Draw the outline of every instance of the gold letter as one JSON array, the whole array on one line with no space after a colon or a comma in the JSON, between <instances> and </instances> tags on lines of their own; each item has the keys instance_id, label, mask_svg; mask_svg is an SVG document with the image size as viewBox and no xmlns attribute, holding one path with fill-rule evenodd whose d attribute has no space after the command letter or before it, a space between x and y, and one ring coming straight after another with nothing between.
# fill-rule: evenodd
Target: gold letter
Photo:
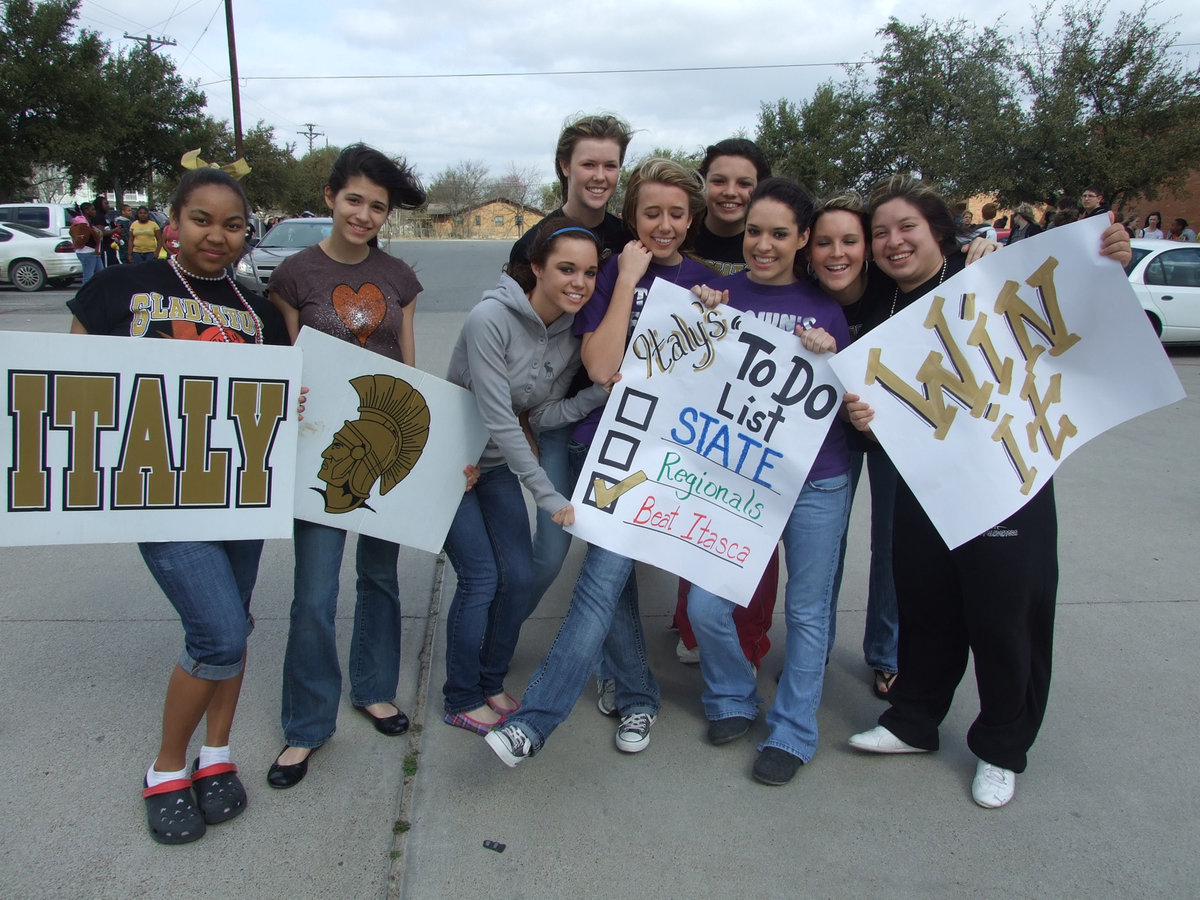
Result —
<instances>
[{"instance_id":1,"label":"gold letter","mask_svg":"<svg viewBox=\"0 0 1200 900\"><path fill-rule=\"evenodd\" d=\"M48 470L45 464L45 417L48 407L48 389L49 373L42 372L14 373L10 374L10 400L9 415L14 419L13 432L14 466L8 469L9 483L9 510L48 510L50 504Z\"/></svg>"},{"instance_id":2,"label":"gold letter","mask_svg":"<svg viewBox=\"0 0 1200 900\"><path fill-rule=\"evenodd\" d=\"M235 420L243 463L239 469L236 493L238 506L268 506L271 501L271 476L269 458L280 422L286 419L288 390L286 382L265 382L233 379L231 383L229 417Z\"/></svg>"},{"instance_id":3,"label":"gold letter","mask_svg":"<svg viewBox=\"0 0 1200 900\"><path fill-rule=\"evenodd\" d=\"M70 429L71 435L63 503L64 509L102 509L104 504L103 487L98 470L100 453L98 432L116 429L118 375L77 375L57 374L54 379L54 401L53 428Z\"/></svg>"},{"instance_id":4,"label":"gold letter","mask_svg":"<svg viewBox=\"0 0 1200 900\"><path fill-rule=\"evenodd\" d=\"M181 507L219 506L228 506L228 483L230 450L210 450L211 420L215 413L216 379L182 378L180 413L183 420L183 459L179 482Z\"/></svg>"},{"instance_id":5,"label":"gold letter","mask_svg":"<svg viewBox=\"0 0 1200 900\"><path fill-rule=\"evenodd\" d=\"M162 376L142 375L135 378L117 471L114 475L113 508L171 507L175 505L177 476L173 466Z\"/></svg>"}]
</instances>

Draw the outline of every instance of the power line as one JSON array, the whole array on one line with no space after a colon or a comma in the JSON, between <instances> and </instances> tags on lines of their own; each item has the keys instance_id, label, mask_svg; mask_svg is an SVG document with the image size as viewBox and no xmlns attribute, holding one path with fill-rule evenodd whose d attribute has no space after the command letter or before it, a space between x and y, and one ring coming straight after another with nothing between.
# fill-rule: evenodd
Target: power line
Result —
<instances>
[{"instance_id":1,"label":"power line","mask_svg":"<svg viewBox=\"0 0 1200 900\"><path fill-rule=\"evenodd\" d=\"M375 74L341 75L302 75L242 76L242 81L375 80L413 80L577 76L750 71L835 67L851 67L859 65L879 65L881 60L874 58L856 61L839 61L775 64L756 64L721 66L695 66L677 67L604 69L476 72L457 73ZM1200 46L1200 42L1172 44L1168 49L1174 49ZM209 82L201 85L215 84L221 82Z\"/></svg>"}]
</instances>

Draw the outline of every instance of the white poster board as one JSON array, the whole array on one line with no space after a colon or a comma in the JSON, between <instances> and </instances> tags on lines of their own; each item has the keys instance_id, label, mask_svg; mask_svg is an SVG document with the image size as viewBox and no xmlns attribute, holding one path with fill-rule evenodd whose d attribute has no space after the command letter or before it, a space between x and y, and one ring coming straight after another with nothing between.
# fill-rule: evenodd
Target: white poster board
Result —
<instances>
[{"instance_id":1,"label":"white poster board","mask_svg":"<svg viewBox=\"0 0 1200 900\"><path fill-rule=\"evenodd\" d=\"M300 383L300 358L291 348L227 345L211 342L96 336L0 332L4 401L0 422L0 469L5 475L5 502L0 514L0 544L7 546L141 541L247 539L290 536L295 473L296 401Z\"/></svg>"},{"instance_id":2,"label":"white poster board","mask_svg":"<svg viewBox=\"0 0 1200 900\"><path fill-rule=\"evenodd\" d=\"M303 384L310 389L300 427L295 492L295 517L369 535L431 552L439 552L465 489L464 467L476 464L489 437L469 391L413 368L309 328L303 328L296 343L304 355Z\"/></svg>"},{"instance_id":3,"label":"white poster board","mask_svg":"<svg viewBox=\"0 0 1200 900\"><path fill-rule=\"evenodd\" d=\"M688 290L655 279L640 316L575 491L575 535L610 550L681 575L708 590L745 606L750 601L840 403L841 391L825 356L808 353L797 337L727 306L705 311Z\"/></svg>"},{"instance_id":4,"label":"white poster board","mask_svg":"<svg viewBox=\"0 0 1200 900\"><path fill-rule=\"evenodd\" d=\"M949 547L956 547L985 531L1018 509L1049 480L1061 462L1088 440L1133 417L1181 399L1185 394L1120 265L1099 255L1099 238L1108 224L1106 217L1096 217L1049 231L993 253L959 273L837 355L832 366L848 391L859 394L875 411L873 431Z\"/></svg>"}]
</instances>

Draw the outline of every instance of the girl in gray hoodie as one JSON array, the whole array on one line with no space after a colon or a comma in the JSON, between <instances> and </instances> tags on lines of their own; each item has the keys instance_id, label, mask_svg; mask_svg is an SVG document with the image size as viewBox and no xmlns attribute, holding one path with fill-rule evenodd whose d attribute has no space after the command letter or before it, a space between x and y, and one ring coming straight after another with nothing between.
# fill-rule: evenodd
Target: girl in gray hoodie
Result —
<instances>
[{"instance_id":1,"label":"girl in gray hoodie","mask_svg":"<svg viewBox=\"0 0 1200 900\"><path fill-rule=\"evenodd\" d=\"M542 227L530 255L530 266L515 266L469 313L453 350L447 380L471 390L491 437L478 463L482 473L474 489L464 494L444 545L459 582L447 617L447 674L444 690L445 722L485 735L519 705L502 687L528 603L533 567L532 542L522 485L530 491L537 505L562 526L573 524L573 509L568 499L557 491L540 465L523 418L533 430L556 428L579 420L606 401L606 387L594 385L568 399L567 390L580 364L580 340L571 333L574 315L592 295L598 264L598 244L590 229L563 217Z\"/></svg>"}]
</instances>

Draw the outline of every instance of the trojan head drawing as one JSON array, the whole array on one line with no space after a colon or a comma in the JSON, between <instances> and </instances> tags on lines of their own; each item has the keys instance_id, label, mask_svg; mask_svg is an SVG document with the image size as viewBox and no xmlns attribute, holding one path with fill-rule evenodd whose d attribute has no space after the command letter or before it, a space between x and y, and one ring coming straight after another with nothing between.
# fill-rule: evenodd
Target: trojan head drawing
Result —
<instances>
[{"instance_id":1,"label":"trojan head drawing","mask_svg":"<svg viewBox=\"0 0 1200 900\"><path fill-rule=\"evenodd\" d=\"M329 513L346 513L363 506L371 508L367 503L376 481L380 482L379 495L385 495L407 476L418 460L428 439L430 420L430 413L424 397L408 383L392 376L377 374L356 377L349 382L360 398L359 419L347 420L321 455L323 460L317 477L328 485L326 489L314 488L325 497L325 511Z\"/></svg>"}]
</instances>

